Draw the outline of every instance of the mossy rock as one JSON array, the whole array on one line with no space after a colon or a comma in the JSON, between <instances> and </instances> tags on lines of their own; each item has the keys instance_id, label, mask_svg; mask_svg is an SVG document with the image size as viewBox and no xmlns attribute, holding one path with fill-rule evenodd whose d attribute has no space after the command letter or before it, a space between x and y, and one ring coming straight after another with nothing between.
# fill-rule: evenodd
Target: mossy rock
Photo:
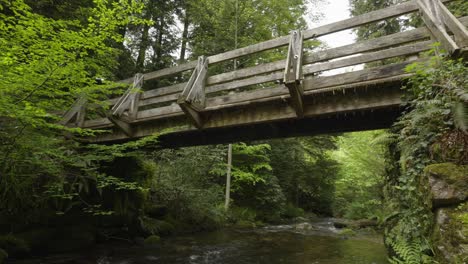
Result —
<instances>
[{"instance_id":1,"label":"mossy rock","mask_svg":"<svg viewBox=\"0 0 468 264\"><path fill-rule=\"evenodd\" d=\"M437 210L436 215L436 224L433 233L433 237L436 255L441 263L466 263L468 260L468 201L455 208L442 208Z\"/></svg>"},{"instance_id":2,"label":"mossy rock","mask_svg":"<svg viewBox=\"0 0 468 264\"><path fill-rule=\"evenodd\" d=\"M10 256L23 256L29 253L30 251L30 247L26 241L12 234L7 234L9 235L4 235L0 236L0 248L4 249Z\"/></svg>"},{"instance_id":3,"label":"mossy rock","mask_svg":"<svg viewBox=\"0 0 468 264\"><path fill-rule=\"evenodd\" d=\"M157 235L152 235L148 237L144 240L144 244L146 245L150 245L159 244L160 240L160 237Z\"/></svg>"},{"instance_id":4,"label":"mossy rock","mask_svg":"<svg viewBox=\"0 0 468 264\"><path fill-rule=\"evenodd\" d=\"M354 229L348 228L344 228L339 231L339 234L346 237L355 236L357 235L356 231L352 230Z\"/></svg>"},{"instance_id":5,"label":"mossy rock","mask_svg":"<svg viewBox=\"0 0 468 264\"><path fill-rule=\"evenodd\" d=\"M4 262L8 257L8 253L4 250L1 247L0 249L0 264L3 264Z\"/></svg>"},{"instance_id":6,"label":"mossy rock","mask_svg":"<svg viewBox=\"0 0 468 264\"><path fill-rule=\"evenodd\" d=\"M255 222L246 220L240 220L236 222L234 226L238 228L243 228L241 229L248 228L255 228L256 226Z\"/></svg>"},{"instance_id":7,"label":"mossy rock","mask_svg":"<svg viewBox=\"0 0 468 264\"><path fill-rule=\"evenodd\" d=\"M168 235L174 233L175 229L174 225L166 221L162 220L160 220L145 216L141 216L143 217L139 217L139 222L141 230L144 234L149 235Z\"/></svg>"},{"instance_id":8,"label":"mossy rock","mask_svg":"<svg viewBox=\"0 0 468 264\"><path fill-rule=\"evenodd\" d=\"M442 163L438 164L434 164L430 165L425 168L425 173L428 177L430 186L431 186L432 202L434 208L438 208L446 206L456 205L464 201L468 198L468 166L457 165L452 163Z\"/></svg>"}]
</instances>

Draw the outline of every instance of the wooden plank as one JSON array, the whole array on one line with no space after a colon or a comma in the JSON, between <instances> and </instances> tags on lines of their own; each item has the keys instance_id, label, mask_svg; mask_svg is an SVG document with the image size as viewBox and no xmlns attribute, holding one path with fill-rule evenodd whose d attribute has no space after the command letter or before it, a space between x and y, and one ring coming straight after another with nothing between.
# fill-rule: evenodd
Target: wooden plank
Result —
<instances>
[{"instance_id":1,"label":"wooden plank","mask_svg":"<svg viewBox=\"0 0 468 264\"><path fill-rule=\"evenodd\" d=\"M402 74L374 80L358 82L357 83L347 84L329 87L310 90L304 92L304 96L308 96L333 92L343 92L343 90L363 88L372 88L378 86L385 86L393 84L397 85L401 85L404 80L412 75L407 73L406 74Z\"/></svg>"},{"instance_id":2,"label":"wooden plank","mask_svg":"<svg viewBox=\"0 0 468 264\"><path fill-rule=\"evenodd\" d=\"M251 85L264 83L274 81L282 80L283 78L283 73L282 71L279 71L269 74L252 77L240 80L227 83L224 83L207 87L206 93L212 93L221 91L225 91L232 90L238 88L245 87Z\"/></svg>"},{"instance_id":3,"label":"wooden plank","mask_svg":"<svg viewBox=\"0 0 468 264\"><path fill-rule=\"evenodd\" d=\"M185 87L187 84L187 82L182 82L184 83L180 83L164 87L154 89L150 90L144 92L141 99L143 100L154 97L167 95L170 94L178 93L182 92Z\"/></svg>"},{"instance_id":4,"label":"wooden plank","mask_svg":"<svg viewBox=\"0 0 468 264\"><path fill-rule=\"evenodd\" d=\"M173 104L168 106L157 108L140 111L138 113L137 117L137 121L139 122L157 119L160 118L164 118L182 115L184 115L184 113L178 104Z\"/></svg>"},{"instance_id":5,"label":"wooden plank","mask_svg":"<svg viewBox=\"0 0 468 264\"><path fill-rule=\"evenodd\" d=\"M265 99L269 100L269 99L273 98L277 99L279 97L283 98L286 101L289 97L288 89L282 85L277 85L277 86L260 89L244 92L221 96L210 98L207 99L207 106L206 111L210 111L226 107L227 106L237 104L243 102L255 100L255 101Z\"/></svg>"},{"instance_id":6,"label":"wooden plank","mask_svg":"<svg viewBox=\"0 0 468 264\"><path fill-rule=\"evenodd\" d=\"M360 82L367 81L377 80L383 78L404 74L405 67L416 61L407 61L407 62L392 64L379 67L365 69L358 71L328 76L306 78L304 81L304 87L305 91L329 87ZM424 61L422 60L416 60L419 61Z\"/></svg>"},{"instance_id":7,"label":"wooden plank","mask_svg":"<svg viewBox=\"0 0 468 264\"><path fill-rule=\"evenodd\" d=\"M431 11L423 0L417 0L418 5L421 12L423 20L429 30L436 40L441 42L445 50L451 54L454 54L458 52L460 48L458 46L455 42L448 34L441 24L442 23L436 15Z\"/></svg>"},{"instance_id":8,"label":"wooden plank","mask_svg":"<svg viewBox=\"0 0 468 264\"><path fill-rule=\"evenodd\" d=\"M431 49L432 41L424 41L414 44L406 45L398 47L369 53L365 53L361 55L357 56L333 61L322 63L313 64L307 67L304 67L303 73L309 75L318 72L330 70L344 67L386 59L403 56L411 55L419 53Z\"/></svg>"},{"instance_id":9,"label":"wooden plank","mask_svg":"<svg viewBox=\"0 0 468 264\"><path fill-rule=\"evenodd\" d=\"M216 97L214 98L209 98L207 102L207 106L205 111L214 111L231 107L240 107L263 103L271 101L287 101L290 97L287 89L281 85L277 86L251 91ZM354 83L317 89L309 90L304 92L304 96L311 96L321 93L327 93L337 91L341 92L344 90L351 89L366 88L379 87L391 84L399 84L400 86L403 80L412 74L400 74L397 75L379 79L367 81L363 81Z\"/></svg>"},{"instance_id":10,"label":"wooden plank","mask_svg":"<svg viewBox=\"0 0 468 264\"><path fill-rule=\"evenodd\" d=\"M144 79L146 80L150 80L172 75L189 70L190 70L196 67L197 63L197 60L189 62L169 68L162 69L160 70L147 73L144 74ZM119 82L132 84L131 83L133 82L133 78L129 78L124 80L119 81Z\"/></svg>"},{"instance_id":11,"label":"wooden plank","mask_svg":"<svg viewBox=\"0 0 468 264\"><path fill-rule=\"evenodd\" d=\"M460 21L447 9L443 3L438 0L436 0L436 4L440 11L443 21L452 32L453 33L455 37L455 41L460 47L464 47L468 46L468 31L461 21Z\"/></svg>"},{"instance_id":12,"label":"wooden plank","mask_svg":"<svg viewBox=\"0 0 468 264\"><path fill-rule=\"evenodd\" d=\"M116 127L126 134L128 137L132 137L134 133L133 134L133 130L130 124L119 119L110 114L107 117L114 125Z\"/></svg>"}]
</instances>

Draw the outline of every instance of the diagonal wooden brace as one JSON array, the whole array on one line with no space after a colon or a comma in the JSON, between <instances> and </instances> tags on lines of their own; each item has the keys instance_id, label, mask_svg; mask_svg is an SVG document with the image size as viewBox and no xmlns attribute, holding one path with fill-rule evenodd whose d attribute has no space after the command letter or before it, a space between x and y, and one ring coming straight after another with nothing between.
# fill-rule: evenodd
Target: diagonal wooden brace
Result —
<instances>
[{"instance_id":1,"label":"diagonal wooden brace","mask_svg":"<svg viewBox=\"0 0 468 264\"><path fill-rule=\"evenodd\" d=\"M421 12L423 20L434 38L441 43L445 50L453 56L458 56L460 52L468 47L468 31L460 22L444 5L440 0L417 0L418 5ZM453 33L454 38L453 40L447 31L447 27Z\"/></svg>"},{"instance_id":2,"label":"diagonal wooden brace","mask_svg":"<svg viewBox=\"0 0 468 264\"><path fill-rule=\"evenodd\" d=\"M291 98L291 103L298 117L303 117L304 113L303 98L303 87L302 83L303 77L302 69L303 45L303 36L300 30L292 31L289 46L284 75L284 85L288 88Z\"/></svg>"},{"instance_id":3,"label":"diagonal wooden brace","mask_svg":"<svg viewBox=\"0 0 468 264\"><path fill-rule=\"evenodd\" d=\"M137 73L134 78L134 81L131 87L129 87L112 108L110 114L107 114L107 118L117 127L121 130L128 136L133 136L132 126L128 123L136 118L138 110L138 105L141 94L141 88L143 84L144 78L144 74Z\"/></svg>"},{"instance_id":4,"label":"diagonal wooden brace","mask_svg":"<svg viewBox=\"0 0 468 264\"><path fill-rule=\"evenodd\" d=\"M190 118L196 127L200 129L203 127L203 119L200 112L204 110L206 97L205 96L205 86L207 74L208 66L208 59L204 56L198 57L198 63L191 76L187 84L182 92L179 96L177 102L186 115Z\"/></svg>"},{"instance_id":5,"label":"diagonal wooden brace","mask_svg":"<svg viewBox=\"0 0 468 264\"><path fill-rule=\"evenodd\" d=\"M87 100L85 96L81 96L63 116L61 121L58 123L65 126L66 125L72 122L73 122L75 126L80 127L83 125L85 118L86 112L86 108Z\"/></svg>"},{"instance_id":6,"label":"diagonal wooden brace","mask_svg":"<svg viewBox=\"0 0 468 264\"><path fill-rule=\"evenodd\" d=\"M141 93L141 88L143 84L144 78L144 74L137 73L134 78L134 81L131 87L129 87L112 108L111 111L112 115L116 117L121 117L125 113L131 118L134 114L135 116L138 109L138 103Z\"/></svg>"}]
</instances>

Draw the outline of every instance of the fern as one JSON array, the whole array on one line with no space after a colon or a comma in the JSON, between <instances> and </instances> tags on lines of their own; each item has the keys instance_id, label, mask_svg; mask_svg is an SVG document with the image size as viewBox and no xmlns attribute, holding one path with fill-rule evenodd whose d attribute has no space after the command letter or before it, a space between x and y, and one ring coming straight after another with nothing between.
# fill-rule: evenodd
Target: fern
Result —
<instances>
[{"instance_id":1,"label":"fern","mask_svg":"<svg viewBox=\"0 0 468 264\"><path fill-rule=\"evenodd\" d=\"M427 255L423 254L423 250L421 247L421 243L417 241L408 242L404 240L398 240L391 243L392 247L395 252L397 256L392 257L389 261L392 264L410 264L433 263L437 263L430 259L429 259Z\"/></svg>"}]
</instances>

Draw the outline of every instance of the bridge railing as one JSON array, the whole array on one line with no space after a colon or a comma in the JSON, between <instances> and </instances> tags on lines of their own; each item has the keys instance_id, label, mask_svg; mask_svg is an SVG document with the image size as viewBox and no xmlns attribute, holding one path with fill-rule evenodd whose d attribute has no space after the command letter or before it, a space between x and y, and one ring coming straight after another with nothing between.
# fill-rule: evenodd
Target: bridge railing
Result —
<instances>
[{"instance_id":1,"label":"bridge railing","mask_svg":"<svg viewBox=\"0 0 468 264\"><path fill-rule=\"evenodd\" d=\"M131 124L186 115L196 127L202 128L209 112L278 100L288 101L294 109L298 117L303 116L302 101L305 97L320 93L331 92L348 88L365 87L401 80L408 75L403 70L409 61L417 59L416 55L431 48L430 44L436 41L441 42L444 48L453 54L458 54L468 46L466 27L468 17L457 19L446 9L443 3L450 1L428 0L417 0L404 3L308 30L294 32L290 35L270 40L245 47L206 57L170 68L143 74L141 77L146 81L161 79L176 75L180 75L192 70L192 77L186 82L182 82L141 92L133 90L138 95L132 96L126 95L133 107L126 118L111 116L90 120L82 120L79 125L86 128L97 128L116 127L124 131L127 136L132 136ZM302 42L338 32L410 14L420 12L425 23L422 27L338 47L319 50L303 54ZM207 69L216 64L260 53L288 47L282 59L249 67L216 74L209 76ZM383 66L369 67L355 71L326 76L319 74L322 72L355 65L385 60L398 58L395 63ZM109 100L111 106L117 103L122 103L122 97ZM120 81L124 83L134 83L134 78ZM258 89L251 90L244 87L253 87ZM83 119L82 112L79 118Z\"/></svg>"}]
</instances>

